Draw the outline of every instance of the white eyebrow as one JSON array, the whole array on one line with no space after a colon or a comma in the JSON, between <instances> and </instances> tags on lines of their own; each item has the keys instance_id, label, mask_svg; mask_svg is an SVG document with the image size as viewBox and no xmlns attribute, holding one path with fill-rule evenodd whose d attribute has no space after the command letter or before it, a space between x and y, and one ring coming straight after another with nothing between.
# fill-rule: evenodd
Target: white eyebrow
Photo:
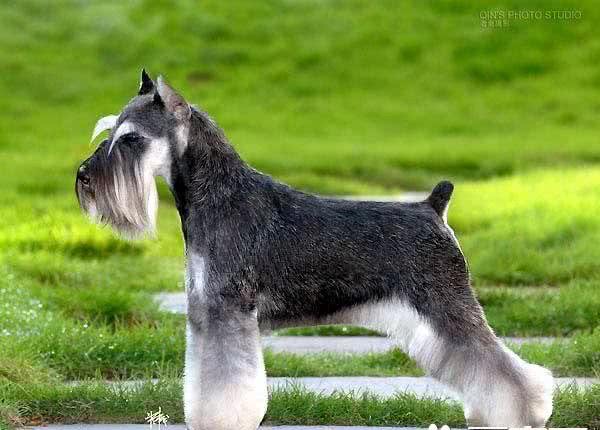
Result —
<instances>
[{"instance_id":1,"label":"white eyebrow","mask_svg":"<svg viewBox=\"0 0 600 430\"><path fill-rule=\"evenodd\" d=\"M118 118L118 115L108 115L98 120L94 128L90 143L93 142L99 134L114 127Z\"/></svg>"},{"instance_id":2,"label":"white eyebrow","mask_svg":"<svg viewBox=\"0 0 600 430\"><path fill-rule=\"evenodd\" d=\"M110 154L114 145L119 139L122 136L126 134L131 133L136 131L134 124L128 121L124 121L118 128L114 133L113 136L108 152L108 154Z\"/></svg>"}]
</instances>

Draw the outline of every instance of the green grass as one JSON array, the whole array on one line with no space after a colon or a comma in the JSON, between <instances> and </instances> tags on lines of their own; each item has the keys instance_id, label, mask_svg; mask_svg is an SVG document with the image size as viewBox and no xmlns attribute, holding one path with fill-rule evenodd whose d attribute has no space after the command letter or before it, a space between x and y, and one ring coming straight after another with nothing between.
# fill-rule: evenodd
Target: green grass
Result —
<instances>
[{"instance_id":1,"label":"green grass","mask_svg":"<svg viewBox=\"0 0 600 430\"><path fill-rule=\"evenodd\" d=\"M598 326L598 310L600 306L600 294L598 294L598 281L573 281L560 287L548 288L540 287L522 291L518 288L500 288L496 287L481 289L478 295L483 306L488 320L498 335L507 336L565 336L588 332Z\"/></svg>"},{"instance_id":2,"label":"green grass","mask_svg":"<svg viewBox=\"0 0 600 430\"><path fill-rule=\"evenodd\" d=\"M513 348L516 352L528 361L542 365L552 369L555 376L589 376L600 377L600 327L597 327L592 334L581 334L572 338L570 343L559 342L555 342L549 345L530 344L526 344Z\"/></svg>"},{"instance_id":3,"label":"green grass","mask_svg":"<svg viewBox=\"0 0 600 430\"><path fill-rule=\"evenodd\" d=\"M464 251L469 260L476 285L557 285L567 283L575 279L584 280L597 280L600 273L600 248L596 245L600 239L600 219L595 215L600 209L600 169L593 167L584 167L576 169L543 170L496 180L459 184L449 214L449 221L456 231Z\"/></svg>"},{"instance_id":4,"label":"green grass","mask_svg":"<svg viewBox=\"0 0 600 430\"><path fill-rule=\"evenodd\" d=\"M474 4L466 1L348 2L273 1L253 2L183 1L175 8L160 2L89 2L25 0L0 7L0 91L0 159L3 163L0 190L0 382L13 381L51 404L55 381L83 376L142 377L180 373L183 350L183 319L159 313L150 293L182 290L183 255L179 221L165 186L160 186L159 235L156 241L128 243L89 223L78 210L73 193L74 169L94 148L86 143L97 117L118 111L135 92L140 67L162 73L192 101L212 113L245 159L259 169L300 188L325 194L383 194L430 187L442 177L457 184L449 218L459 237L491 325L500 335L581 335L576 346L522 347L521 352L532 360L548 364L560 373L590 374L597 366L600 251L597 245L600 238L600 153L599 136L600 46L596 27L600 14L593 1L563 0ZM271 372L305 374L320 372L409 372L412 365L399 354L362 357L310 357L267 355ZM582 9L584 18L576 21L513 21L507 30L481 30L479 12L496 7L511 9ZM584 411L597 399L597 389L586 397L566 394L552 423L598 426ZM285 334L375 334L361 329L326 328L290 330ZM120 407L126 417L129 405L103 406L93 401L80 412L94 418ZM28 414L0 395L0 417ZM55 388L74 406L78 394L84 399L94 390L68 393L59 384ZM327 401L296 396L316 410L328 411ZM291 398L277 403L292 421ZM36 404L37 415L61 413ZM365 422L347 412L344 419Z\"/></svg>"},{"instance_id":5,"label":"green grass","mask_svg":"<svg viewBox=\"0 0 600 430\"><path fill-rule=\"evenodd\" d=\"M461 406L455 403L428 399L420 399L408 394L399 394L389 399L382 400L370 395L365 395L357 399L342 393L326 396L300 390L275 392L272 396L266 420L278 423L317 425L344 425L389 426L407 425L421 427L427 427L430 423L446 424L452 427L466 427ZM594 385L589 389L579 391L572 386L556 391L554 397L554 412L546 427L586 427L590 429L600 429L600 422L597 412L600 399L600 385Z\"/></svg>"},{"instance_id":6,"label":"green grass","mask_svg":"<svg viewBox=\"0 0 600 430\"><path fill-rule=\"evenodd\" d=\"M151 383L140 384L135 390L117 386L109 386L99 381L90 381L77 386L54 384L30 384L26 386L11 383L0 385L1 398L15 406L12 412L8 412L4 418L7 421L17 424L56 422L72 423L83 422L128 423L143 422L147 412L157 411L159 407L175 422L183 422L182 399L182 386L177 380L167 380L155 385Z\"/></svg>"},{"instance_id":7,"label":"green grass","mask_svg":"<svg viewBox=\"0 0 600 430\"><path fill-rule=\"evenodd\" d=\"M482 31L478 21L480 7L464 2L449 7L427 2L415 8L383 2L369 5L352 1L341 5L268 2L225 6L217 2L181 5L177 10L147 4L59 5L49 8L42 2L30 0L1 9L0 46L15 54L4 58L5 71L0 86L9 96L1 99L2 108L0 150L5 176L0 188L0 259L43 305L74 320L123 326L160 320L146 293L182 289L182 246L178 220L163 187L158 241L127 244L87 222L77 209L72 190L74 168L92 148L85 143L97 116L116 111L134 91L140 64L164 73L193 101L201 103L222 124L243 156L258 168L302 188L325 193L381 193L429 186L443 176L459 182L450 217L473 269L475 283L485 285L566 285L574 279L595 285L598 271L597 226L598 146L594 144L598 126L594 116L599 85L595 59L600 52L593 36L594 7L586 8L585 18L577 22L515 22L510 32ZM500 333L563 334L594 327L592 308L597 299L590 293L584 302L573 295L571 307L587 302L576 318L559 319L530 316L533 301L490 309L490 319ZM559 164L555 170L530 171ZM132 32L131 21L145 30ZM64 52L78 56L76 65ZM563 311L562 301L551 308ZM567 8L569 1L552 3ZM44 59L44 69L34 66Z\"/></svg>"},{"instance_id":8,"label":"green grass","mask_svg":"<svg viewBox=\"0 0 600 430\"><path fill-rule=\"evenodd\" d=\"M110 386L94 381L88 381L80 385L32 384L25 389L17 384L0 384L0 395L17 407L11 410L1 409L5 421L24 424L32 422L55 422L72 423L77 422L142 423L147 412L160 409L170 417L170 422L183 422L182 385L176 380L164 380L155 384L145 383L133 389L120 386ZM398 425L427 426L432 423L445 424L456 427L465 425L461 407L457 403L431 399L423 399L407 394L399 394L386 400L367 393L359 394L337 393L330 395L315 394L296 387L276 390L271 395L265 422L277 424L394 426ZM600 428L597 412L597 407L600 400L600 384L583 390L567 387L555 392L554 413L548 425L556 427L587 427L591 429Z\"/></svg>"},{"instance_id":9,"label":"green grass","mask_svg":"<svg viewBox=\"0 0 600 430\"><path fill-rule=\"evenodd\" d=\"M80 379L99 376L106 378L147 378L182 374L184 347L184 317L161 313L159 319L124 325L77 321L47 309L24 290L0 285L0 294L5 305L0 308L0 344L4 353L0 358L0 377L14 382L25 381L33 382L64 379ZM417 375L421 374L412 361L398 350L385 353L360 355L342 354L317 354L302 357L291 354L266 352L267 373L273 376L325 376L370 375L374 376ZM561 375L597 375L600 365L599 346L600 332L597 328L593 333L582 333L574 337L569 344L559 343L554 345L524 346L519 349L524 358L549 367Z\"/></svg>"},{"instance_id":10,"label":"green grass","mask_svg":"<svg viewBox=\"0 0 600 430\"><path fill-rule=\"evenodd\" d=\"M434 399L419 398L413 395L402 393L388 399L381 399L376 396L366 393L361 395L350 395L346 393L337 393L330 395L324 395L305 391L300 388L289 390L281 390L273 392L266 418L267 421L280 424L303 425L333 425L396 426L400 424L410 426L426 427L435 422L445 424L456 427L465 425L462 409L457 403Z\"/></svg>"},{"instance_id":11,"label":"green grass","mask_svg":"<svg viewBox=\"0 0 600 430\"><path fill-rule=\"evenodd\" d=\"M349 1L341 5L329 3L240 2L224 5L216 1L183 3L172 9L146 1L130 4L82 4L65 2L51 8L40 0L29 0L0 10L3 27L0 38L3 51L13 53L2 60L6 73L0 84L7 97L2 101L3 122L12 133L2 141L5 153L38 155L39 143L55 150L45 164L57 168L43 186L33 178L19 181L19 188L30 193L60 192L64 183L62 171L73 168L78 157L89 151L84 142L97 115L116 110L135 92L139 68L144 65L152 71L165 73L190 99L212 112L241 150L257 167L316 191L343 192L366 190L365 184L387 189L430 185L443 175L458 179L506 175L535 166L565 165L598 160L597 94L600 88L597 60L600 55L594 26L599 14L592 1L575 2L567 0L544 3L544 8L585 10L584 19L568 22L548 20L513 22L510 31L483 31L478 18L483 6L469 3L410 2L402 5L390 0L376 3ZM9 168L16 172L30 164L27 155ZM506 9L524 7L514 0L501 3Z\"/></svg>"},{"instance_id":12,"label":"green grass","mask_svg":"<svg viewBox=\"0 0 600 430\"><path fill-rule=\"evenodd\" d=\"M299 377L312 376L317 377L340 376L376 376L387 377L404 375L405 376L423 376L423 372L408 356L398 349L394 349L384 353L349 354L335 353L318 353L302 355L287 353L275 353L266 349L264 357L268 376L288 376Z\"/></svg>"}]
</instances>

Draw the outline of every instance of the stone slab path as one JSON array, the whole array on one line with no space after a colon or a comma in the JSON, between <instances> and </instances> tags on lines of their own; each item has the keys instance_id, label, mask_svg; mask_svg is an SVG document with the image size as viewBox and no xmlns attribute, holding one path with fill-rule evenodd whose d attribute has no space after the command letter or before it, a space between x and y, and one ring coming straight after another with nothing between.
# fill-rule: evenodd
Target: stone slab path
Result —
<instances>
[{"instance_id":1,"label":"stone slab path","mask_svg":"<svg viewBox=\"0 0 600 430\"><path fill-rule=\"evenodd\" d=\"M271 390L278 388L282 389L300 386L310 391L326 394L337 392L343 392L357 394L368 392L385 398L393 396L398 393L409 393L422 397L452 399L459 400L458 395L442 384L431 377L362 377L310 377L294 378L290 377L268 378L268 383ZM555 388L575 383L579 388L599 383L600 379L594 378L578 378L569 377L565 378L554 378Z\"/></svg>"},{"instance_id":2,"label":"stone slab path","mask_svg":"<svg viewBox=\"0 0 600 430\"><path fill-rule=\"evenodd\" d=\"M405 376L393 377L369 377L358 376L354 377L271 377L267 378L268 387L270 391L281 389L288 390L297 387L313 392L327 395L337 392L342 392L358 396L367 392L382 398L388 398L400 393L407 393L422 397L455 400L459 400L459 396L444 385L430 377L409 377ZM555 388L575 383L580 389L600 382L598 378L588 378L563 377L565 378L554 378ZM111 381L107 383L122 389L135 390L147 381L137 380L128 381ZM158 383L158 380L152 380L153 383ZM79 382L73 382L74 386Z\"/></svg>"},{"instance_id":3,"label":"stone slab path","mask_svg":"<svg viewBox=\"0 0 600 430\"><path fill-rule=\"evenodd\" d=\"M158 303L161 310L178 314L185 314L187 310L186 307L186 294L183 292L179 292L175 293L160 293L154 295L154 300Z\"/></svg>"},{"instance_id":4,"label":"stone slab path","mask_svg":"<svg viewBox=\"0 0 600 430\"><path fill-rule=\"evenodd\" d=\"M148 430L150 427L146 424L75 424L71 425L53 425L34 427L26 427L27 429L46 430L143 430ZM261 426L259 430L419 430L414 427L370 427L354 426L350 427L346 426ZM185 430L185 426L182 424L169 425L165 430Z\"/></svg>"},{"instance_id":5,"label":"stone slab path","mask_svg":"<svg viewBox=\"0 0 600 430\"><path fill-rule=\"evenodd\" d=\"M268 378L269 390L280 389L290 389L296 386L302 387L307 390L327 395L337 392L351 393L357 395L367 392L384 398L391 397L398 393L409 393L422 397L452 399L458 400L459 398L455 393L434 379L429 377L359 377L310 377L294 378L290 377Z\"/></svg>"},{"instance_id":6,"label":"stone slab path","mask_svg":"<svg viewBox=\"0 0 600 430\"><path fill-rule=\"evenodd\" d=\"M263 336L262 341L263 347L268 348L275 352L285 352L301 354L328 352L347 353L385 352L397 346L397 342L385 337L367 336L333 336L329 337L311 336ZM520 338L508 337L502 339L508 343L518 344L529 343L552 343L556 338L546 337Z\"/></svg>"}]
</instances>

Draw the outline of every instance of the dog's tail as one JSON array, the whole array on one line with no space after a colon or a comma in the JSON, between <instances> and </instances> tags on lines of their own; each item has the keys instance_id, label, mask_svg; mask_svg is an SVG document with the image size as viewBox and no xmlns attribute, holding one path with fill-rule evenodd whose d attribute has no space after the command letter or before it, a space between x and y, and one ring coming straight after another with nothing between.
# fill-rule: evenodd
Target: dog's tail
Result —
<instances>
[{"instance_id":1,"label":"dog's tail","mask_svg":"<svg viewBox=\"0 0 600 430\"><path fill-rule=\"evenodd\" d=\"M448 181L442 181L436 185L429 196L426 201L434 210L440 217L444 217L453 191L454 187L452 183Z\"/></svg>"}]
</instances>

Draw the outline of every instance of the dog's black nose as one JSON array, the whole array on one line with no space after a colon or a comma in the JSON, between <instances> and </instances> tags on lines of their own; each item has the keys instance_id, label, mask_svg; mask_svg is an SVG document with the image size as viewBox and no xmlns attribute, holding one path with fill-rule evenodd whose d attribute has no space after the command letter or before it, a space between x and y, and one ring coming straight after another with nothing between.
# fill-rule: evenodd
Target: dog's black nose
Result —
<instances>
[{"instance_id":1,"label":"dog's black nose","mask_svg":"<svg viewBox=\"0 0 600 430\"><path fill-rule=\"evenodd\" d=\"M90 184L90 178L88 172L87 174L87 169L85 165L81 165L78 170L77 175L77 180L86 186Z\"/></svg>"}]
</instances>

